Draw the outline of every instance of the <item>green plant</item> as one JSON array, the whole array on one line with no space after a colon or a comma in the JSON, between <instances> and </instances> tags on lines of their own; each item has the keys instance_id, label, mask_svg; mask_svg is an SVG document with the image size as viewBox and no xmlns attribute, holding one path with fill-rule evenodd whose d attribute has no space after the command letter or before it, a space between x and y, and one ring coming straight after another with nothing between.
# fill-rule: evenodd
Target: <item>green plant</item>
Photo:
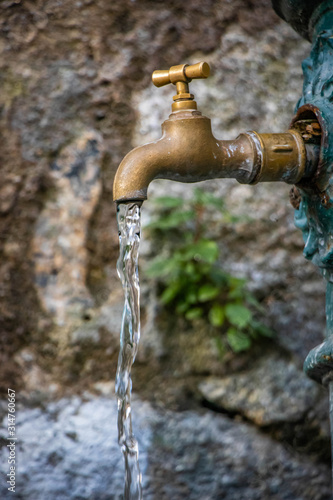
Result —
<instances>
[{"instance_id":1,"label":"green plant","mask_svg":"<svg viewBox=\"0 0 333 500\"><path fill-rule=\"evenodd\" d=\"M227 344L235 352L247 350L254 340L262 336L271 336L273 332L254 317L259 313L263 313L263 309L246 287L246 280L235 277L226 272L219 263L219 248L213 236L217 231L217 223L226 225L240 220L228 212L222 200L200 189L195 189L193 199L187 200L176 197L162 197L154 200L156 207L154 220L146 227L154 242L160 242L162 246L162 254L154 259L145 271L150 278L156 278L159 284L160 300L163 305L192 322L200 318L206 320L215 333L218 348L222 354Z\"/></svg>"}]
</instances>

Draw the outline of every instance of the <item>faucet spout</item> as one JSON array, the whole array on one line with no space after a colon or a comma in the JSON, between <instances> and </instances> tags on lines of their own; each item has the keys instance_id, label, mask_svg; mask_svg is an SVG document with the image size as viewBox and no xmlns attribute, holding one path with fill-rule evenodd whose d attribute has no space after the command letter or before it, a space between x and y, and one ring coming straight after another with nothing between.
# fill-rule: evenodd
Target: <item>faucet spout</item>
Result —
<instances>
[{"instance_id":1,"label":"faucet spout","mask_svg":"<svg viewBox=\"0 0 333 500\"><path fill-rule=\"evenodd\" d=\"M147 199L148 186L155 179L166 179L188 183L218 178L234 178L241 183L252 184L262 181L284 181L291 184L299 182L306 174L306 151L301 134L294 130L279 134L260 134L249 132L241 134L233 141L217 140L212 133L210 120L194 109L182 109L173 113L162 125L162 137L157 141L134 149L124 157L115 176L113 193L115 202L140 201Z\"/></svg>"}]
</instances>

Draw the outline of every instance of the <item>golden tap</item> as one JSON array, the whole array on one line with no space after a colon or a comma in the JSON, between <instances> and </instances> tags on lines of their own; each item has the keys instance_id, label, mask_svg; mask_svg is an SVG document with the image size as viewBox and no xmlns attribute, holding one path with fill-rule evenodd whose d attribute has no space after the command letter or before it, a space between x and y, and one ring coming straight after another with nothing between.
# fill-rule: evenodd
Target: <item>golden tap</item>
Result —
<instances>
[{"instance_id":1,"label":"golden tap","mask_svg":"<svg viewBox=\"0 0 333 500\"><path fill-rule=\"evenodd\" d=\"M175 112L181 110L188 109L197 110L197 105L194 99L194 95L189 92L189 84L192 79L198 79L207 78L210 73L210 66L205 62L200 62L191 66L186 64L171 67L169 70L158 70L153 72L152 79L153 83L157 88L172 83L176 85L177 94L173 98L174 102L172 105L172 111Z\"/></svg>"},{"instance_id":2,"label":"golden tap","mask_svg":"<svg viewBox=\"0 0 333 500\"><path fill-rule=\"evenodd\" d=\"M155 71L151 77L155 86L160 87L171 83L175 85L177 93L173 98L172 111L169 117L162 125L162 137L157 141L134 149L125 156L117 171L114 182L113 196L116 202L141 201L146 200L149 183L156 179L167 179L189 183L216 178L235 178L238 182L248 184L270 181L283 181L289 184L296 184L312 175L317 163L316 155L308 154L301 132L293 128L283 133L273 134L259 134L253 131L240 134L235 140L227 141L215 139L211 129L211 121L197 110L197 105L188 87L192 79L207 78L210 72L209 64L202 62L192 65L185 64L171 67L169 70Z\"/></svg>"}]
</instances>

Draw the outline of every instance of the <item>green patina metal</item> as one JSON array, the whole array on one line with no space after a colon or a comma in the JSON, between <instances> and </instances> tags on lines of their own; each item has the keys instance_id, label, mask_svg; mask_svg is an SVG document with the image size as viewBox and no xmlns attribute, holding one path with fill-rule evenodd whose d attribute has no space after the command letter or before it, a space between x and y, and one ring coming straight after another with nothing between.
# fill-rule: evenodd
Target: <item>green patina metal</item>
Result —
<instances>
[{"instance_id":1,"label":"green patina metal","mask_svg":"<svg viewBox=\"0 0 333 500\"><path fill-rule=\"evenodd\" d=\"M315 9L320 5L326 1L324 0L272 0L272 4L274 9L280 17L286 21L300 34L306 39L311 40L312 34L312 28L309 22Z\"/></svg>"},{"instance_id":2,"label":"green patina metal","mask_svg":"<svg viewBox=\"0 0 333 500\"><path fill-rule=\"evenodd\" d=\"M304 368L308 376L321 383L326 384L333 379L333 0L321 3L312 15L309 25L313 43L310 57L303 62L304 82L303 95L298 104L293 124L299 120L314 119L318 121L322 130L319 167L314 179L306 185L299 185L301 197L299 208L295 212L295 225L302 230L305 244L304 251L304 256L318 266L327 281L326 310L326 339L322 344L311 351L305 361Z\"/></svg>"},{"instance_id":3,"label":"green patina metal","mask_svg":"<svg viewBox=\"0 0 333 500\"><path fill-rule=\"evenodd\" d=\"M318 382L326 385L333 380L333 301L333 284L329 282L327 283L326 298L326 339L323 343L312 350L306 359L304 367L307 374L310 378L312 378Z\"/></svg>"}]
</instances>

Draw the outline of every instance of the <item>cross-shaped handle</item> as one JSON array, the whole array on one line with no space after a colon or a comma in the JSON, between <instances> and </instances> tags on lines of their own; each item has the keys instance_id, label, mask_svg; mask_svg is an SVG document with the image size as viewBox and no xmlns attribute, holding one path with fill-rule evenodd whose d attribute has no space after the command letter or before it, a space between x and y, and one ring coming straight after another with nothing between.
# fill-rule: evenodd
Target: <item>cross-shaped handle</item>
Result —
<instances>
[{"instance_id":1,"label":"cross-shaped handle","mask_svg":"<svg viewBox=\"0 0 333 500\"><path fill-rule=\"evenodd\" d=\"M153 84L158 88L171 83L176 85L177 93L173 98L174 102L172 107L173 111L184 109L196 109L196 105L193 94L190 94L188 84L193 79L203 79L208 77L210 73L210 66L205 62L200 62L193 65L184 64L182 65L173 66L168 70L158 70L153 72L152 77Z\"/></svg>"},{"instance_id":2,"label":"cross-shaped handle","mask_svg":"<svg viewBox=\"0 0 333 500\"><path fill-rule=\"evenodd\" d=\"M161 87L170 83L176 84L179 82L189 83L193 79L198 79L207 78L210 73L210 69L209 65L205 62L199 62L199 63L192 65L185 64L181 65L173 66L168 70L158 70L153 72L152 79L153 82L156 87Z\"/></svg>"}]
</instances>

